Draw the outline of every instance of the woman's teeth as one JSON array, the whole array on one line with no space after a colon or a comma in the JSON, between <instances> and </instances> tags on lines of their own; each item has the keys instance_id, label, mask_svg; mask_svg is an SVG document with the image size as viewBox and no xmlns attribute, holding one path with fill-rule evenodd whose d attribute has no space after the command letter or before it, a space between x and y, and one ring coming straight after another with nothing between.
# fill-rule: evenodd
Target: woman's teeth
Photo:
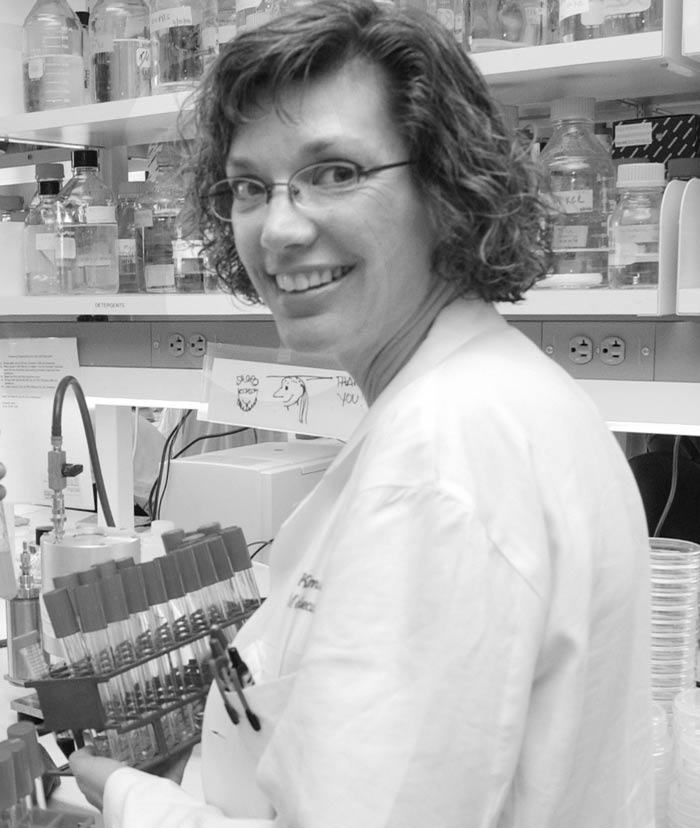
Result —
<instances>
[{"instance_id":1,"label":"woman's teeth","mask_svg":"<svg viewBox=\"0 0 700 828\"><path fill-rule=\"evenodd\" d=\"M279 273L275 276L277 286L281 291L288 292L300 292L329 283L340 278L348 272L349 268L338 267L334 268L316 269L300 273L291 274Z\"/></svg>"}]
</instances>

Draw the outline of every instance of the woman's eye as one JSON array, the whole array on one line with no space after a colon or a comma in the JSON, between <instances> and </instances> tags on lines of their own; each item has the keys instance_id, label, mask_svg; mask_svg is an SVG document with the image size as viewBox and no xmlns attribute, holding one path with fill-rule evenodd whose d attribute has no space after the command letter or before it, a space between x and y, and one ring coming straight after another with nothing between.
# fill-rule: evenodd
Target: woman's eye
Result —
<instances>
[{"instance_id":1,"label":"woman's eye","mask_svg":"<svg viewBox=\"0 0 700 828\"><path fill-rule=\"evenodd\" d=\"M236 179L231 179L230 185L234 199L246 200L255 199L265 195L266 189L263 182L253 179L240 178Z\"/></svg>"},{"instance_id":2,"label":"woman's eye","mask_svg":"<svg viewBox=\"0 0 700 828\"><path fill-rule=\"evenodd\" d=\"M313 169L312 182L314 186L331 188L352 185L357 181L357 171L354 166L347 164L340 164L336 163L319 165Z\"/></svg>"}]
</instances>

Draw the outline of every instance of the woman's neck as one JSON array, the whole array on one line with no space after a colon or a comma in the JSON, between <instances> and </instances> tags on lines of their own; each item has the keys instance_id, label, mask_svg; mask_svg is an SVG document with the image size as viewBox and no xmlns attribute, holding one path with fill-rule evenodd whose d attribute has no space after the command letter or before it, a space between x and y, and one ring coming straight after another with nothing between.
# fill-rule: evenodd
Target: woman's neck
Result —
<instances>
[{"instance_id":1,"label":"woman's neck","mask_svg":"<svg viewBox=\"0 0 700 828\"><path fill-rule=\"evenodd\" d=\"M426 336L435 319L443 308L454 300L457 295L456 286L442 279L438 279L420 308L415 311L373 357L369 362L348 369L359 386L368 405L373 404L387 385L408 361Z\"/></svg>"}]
</instances>

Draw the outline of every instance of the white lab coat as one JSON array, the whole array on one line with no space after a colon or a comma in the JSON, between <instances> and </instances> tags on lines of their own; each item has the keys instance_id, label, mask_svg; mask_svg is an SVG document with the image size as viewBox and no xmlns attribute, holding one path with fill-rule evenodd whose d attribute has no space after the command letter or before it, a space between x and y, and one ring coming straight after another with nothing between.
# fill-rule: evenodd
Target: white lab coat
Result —
<instances>
[{"instance_id":1,"label":"white lab coat","mask_svg":"<svg viewBox=\"0 0 700 828\"><path fill-rule=\"evenodd\" d=\"M641 502L624 456L588 399L573 381L486 303L459 299L441 313L423 344L378 400L316 489L286 522L274 543L269 599L238 635L237 643L257 682L246 694L252 709L264 718L261 734L226 722L219 697L210 694L203 743L205 808L172 785L127 768L113 774L105 794L106 828L178 828L269 825L296 828L652 828L653 820L647 537Z\"/></svg>"}]
</instances>

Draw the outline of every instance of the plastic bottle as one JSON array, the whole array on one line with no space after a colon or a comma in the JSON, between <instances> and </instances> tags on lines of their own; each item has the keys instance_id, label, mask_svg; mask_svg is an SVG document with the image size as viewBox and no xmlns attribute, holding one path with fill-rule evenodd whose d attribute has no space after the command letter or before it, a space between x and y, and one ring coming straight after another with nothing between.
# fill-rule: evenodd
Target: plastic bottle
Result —
<instances>
[{"instance_id":1,"label":"plastic bottle","mask_svg":"<svg viewBox=\"0 0 700 828\"><path fill-rule=\"evenodd\" d=\"M25 285L28 295L58 294L62 292L62 287L56 261L56 253L60 222L60 211L58 198L63 178L63 167L59 164L45 164L36 166L36 176L38 184L36 203L31 206L25 220L24 233Z\"/></svg>"},{"instance_id":2,"label":"plastic bottle","mask_svg":"<svg viewBox=\"0 0 700 828\"><path fill-rule=\"evenodd\" d=\"M38 0L25 18L23 25L22 38L23 81L25 110L29 112L80 105L84 102L82 37L82 29L79 19L66 0Z\"/></svg>"},{"instance_id":3,"label":"plastic bottle","mask_svg":"<svg viewBox=\"0 0 700 828\"><path fill-rule=\"evenodd\" d=\"M90 41L91 69L95 101L100 102L148 96L151 92L151 61L149 8L145 0L97 0L91 12L90 21Z\"/></svg>"},{"instance_id":4,"label":"plastic bottle","mask_svg":"<svg viewBox=\"0 0 700 828\"><path fill-rule=\"evenodd\" d=\"M666 183L664 163L635 163L619 165L617 173L618 200L611 217L610 234L609 284L614 288L652 287L658 285L659 271L659 248L661 204Z\"/></svg>"},{"instance_id":5,"label":"plastic bottle","mask_svg":"<svg viewBox=\"0 0 700 828\"><path fill-rule=\"evenodd\" d=\"M142 202L147 187L146 182L126 182L119 185L117 209L119 293L140 293L145 291L143 256L142 245L143 241L142 226L146 212L150 217L150 210L145 210Z\"/></svg>"},{"instance_id":6,"label":"plastic bottle","mask_svg":"<svg viewBox=\"0 0 700 828\"><path fill-rule=\"evenodd\" d=\"M663 0L606 0L605 9L604 36L616 36L658 30L662 28L663 16Z\"/></svg>"},{"instance_id":7,"label":"plastic bottle","mask_svg":"<svg viewBox=\"0 0 700 828\"><path fill-rule=\"evenodd\" d=\"M607 281L608 245L607 224L614 205L614 170L612 161L595 135L593 125L595 100L591 98L568 98L554 101L551 108L551 117L554 124L553 134L540 155L554 202L555 213L552 218L552 244L554 255L551 275L537 285L541 287L599 287Z\"/></svg>"},{"instance_id":8,"label":"plastic bottle","mask_svg":"<svg viewBox=\"0 0 700 828\"><path fill-rule=\"evenodd\" d=\"M191 89L201 77L205 67L215 54L217 35L216 4L213 0L152 0L150 21L153 67L153 92L164 93Z\"/></svg>"},{"instance_id":9,"label":"plastic bottle","mask_svg":"<svg viewBox=\"0 0 700 828\"><path fill-rule=\"evenodd\" d=\"M74 150L72 154L73 175L59 195L61 203L61 225L59 237L58 262L64 291L68 293L117 293L119 286L117 243L116 200L111 190L100 177L97 150Z\"/></svg>"},{"instance_id":10,"label":"plastic bottle","mask_svg":"<svg viewBox=\"0 0 700 828\"><path fill-rule=\"evenodd\" d=\"M605 7L607 0L559 0L559 34L561 42L571 42L602 37L604 33Z\"/></svg>"}]
</instances>

